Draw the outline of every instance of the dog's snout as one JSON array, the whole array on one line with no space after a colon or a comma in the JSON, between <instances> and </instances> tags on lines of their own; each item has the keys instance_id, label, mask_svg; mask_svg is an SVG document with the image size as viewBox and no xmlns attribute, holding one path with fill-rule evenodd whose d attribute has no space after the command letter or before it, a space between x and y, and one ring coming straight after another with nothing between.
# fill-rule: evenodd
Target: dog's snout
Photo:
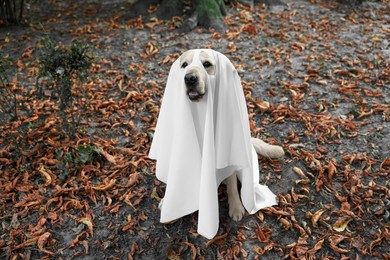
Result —
<instances>
[{"instance_id":1,"label":"dog's snout","mask_svg":"<svg viewBox=\"0 0 390 260\"><path fill-rule=\"evenodd\" d=\"M186 84L191 86L197 83L198 81L198 77L194 74L190 73L192 74L187 74L185 77L185 82Z\"/></svg>"}]
</instances>

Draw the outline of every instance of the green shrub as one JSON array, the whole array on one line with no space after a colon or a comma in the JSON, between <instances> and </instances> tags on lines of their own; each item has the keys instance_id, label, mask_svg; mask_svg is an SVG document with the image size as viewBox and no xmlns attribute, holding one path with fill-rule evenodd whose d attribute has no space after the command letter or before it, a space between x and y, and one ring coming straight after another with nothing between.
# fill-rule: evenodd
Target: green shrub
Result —
<instances>
[{"instance_id":1,"label":"green shrub","mask_svg":"<svg viewBox=\"0 0 390 260\"><path fill-rule=\"evenodd\" d=\"M44 51L40 58L40 67L37 82L38 83L40 79L45 77L49 80L50 84L53 88L51 95L51 98L58 101L59 114L62 120L65 132L71 137L77 132L81 118L82 112L82 108L74 109L77 102L80 98L80 93L84 93L81 88L81 83L85 81L88 74L88 70L92 64L92 59L89 55L88 51L89 47L74 42L71 46L62 46L47 40L45 43ZM42 98L44 84L38 84L38 93Z\"/></svg>"},{"instance_id":2,"label":"green shrub","mask_svg":"<svg viewBox=\"0 0 390 260\"><path fill-rule=\"evenodd\" d=\"M64 152L63 150L57 150L57 158L59 159L59 163L57 164L57 168L61 171L60 176L59 174L60 179L65 179L67 175L71 172L77 171L86 165L91 164L96 161L102 160L101 150L96 146L92 144L82 144L75 148L71 147L69 151Z\"/></svg>"}]
</instances>

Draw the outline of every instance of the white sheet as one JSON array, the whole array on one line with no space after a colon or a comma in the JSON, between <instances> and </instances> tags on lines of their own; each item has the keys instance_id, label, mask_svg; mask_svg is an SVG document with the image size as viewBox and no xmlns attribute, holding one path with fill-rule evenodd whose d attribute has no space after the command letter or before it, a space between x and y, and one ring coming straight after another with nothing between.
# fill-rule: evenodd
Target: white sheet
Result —
<instances>
[{"instance_id":1,"label":"white sheet","mask_svg":"<svg viewBox=\"0 0 390 260\"><path fill-rule=\"evenodd\" d=\"M198 233L207 238L211 239L216 235L219 225L218 200L218 187L223 180L228 177L236 170L242 184L241 197L245 209L252 214L263 208L276 204L276 198L266 185L259 185L259 173L257 156L250 139L250 132L247 108L240 79L234 67L227 57L217 51L206 49L197 49L192 62L184 69L180 67L180 58L174 62L170 71L150 152L149 157L156 160L156 175L158 179L167 184L164 200L161 209L161 223L169 222L199 210L198 223ZM186 94L184 79L185 72L196 64L202 66L198 59L199 53L203 50L214 56L217 63L215 76L208 75L206 80L208 88L204 97L198 102L191 102Z\"/></svg>"}]
</instances>

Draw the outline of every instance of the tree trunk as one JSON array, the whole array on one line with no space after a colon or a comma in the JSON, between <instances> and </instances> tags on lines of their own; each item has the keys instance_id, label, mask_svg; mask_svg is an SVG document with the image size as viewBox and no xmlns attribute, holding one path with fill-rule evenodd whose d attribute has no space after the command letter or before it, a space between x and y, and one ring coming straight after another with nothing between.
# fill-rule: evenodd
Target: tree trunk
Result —
<instances>
[{"instance_id":1,"label":"tree trunk","mask_svg":"<svg viewBox=\"0 0 390 260\"><path fill-rule=\"evenodd\" d=\"M183 31L189 31L193 29L197 26L201 26L205 28L209 28L211 27L215 29L219 32L223 32L225 28L223 16L227 15L226 14L226 9L225 5L224 0L191 0L192 5L191 8L191 14L186 20L183 25ZM182 15L185 0L162 0L160 7L157 14L159 18L165 19L169 19L174 16L178 16ZM235 0L247 5L253 6L253 2L263 3L269 6L278 5L286 5L280 0Z\"/></svg>"},{"instance_id":2,"label":"tree trunk","mask_svg":"<svg viewBox=\"0 0 390 260\"><path fill-rule=\"evenodd\" d=\"M22 0L0 0L0 21L2 20L6 25L9 24L17 24L21 22L23 11L24 1Z\"/></svg>"},{"instance_id":3,"label":"tree trunk","mask_svg":"<svg viewBox=\"0 0 390 260\"><path fill-rule=\"evenodd\" d=\"M224 29L224 21L223 17L226 13L225 5L223 0L196 0L195 2L194 13L192 17L196 17L197 24L194 26L199 25L206 28L212 27L216 29L217 31L222 32Z\"/></svg>"},{"instance_id":4,"label":"tree trunk","mask_svg":"<svg viewBox=\"0 0 390 260\"><path fill-rule=\"evenodd\" d=\"M157 16L163 19L170 19L174 16L181 16L183 12L184 3L183 0L162 0L162 1L159 8L157 12Z\"/></svg>"},{"instance_id":5,"label":"tree trunk","mask_svg":"<svg viewBox=\"0 0 390 260\"><path fill-rule=\"evenodd\" d=\"M223 17L226 13L225 5L223 0L192 0L192 15L188 17L183 26L183 31L188 31L194 29L197 25L207 28L212 27L219 31L223 31L224 25ZM162 0L158 13L158 16L164 19L170 18L173 16L182 14L182 10L184 6L184 0Z\"/></svg>"}]
</instances>

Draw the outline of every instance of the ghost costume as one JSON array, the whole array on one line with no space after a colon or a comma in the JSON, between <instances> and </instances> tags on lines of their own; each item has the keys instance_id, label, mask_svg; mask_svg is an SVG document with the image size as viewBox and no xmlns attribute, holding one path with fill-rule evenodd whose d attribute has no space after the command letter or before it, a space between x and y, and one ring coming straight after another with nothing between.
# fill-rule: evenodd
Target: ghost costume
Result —
<instances>
[{"instance_id":1,"label":"ghost costume","mask_svg":"<svg viewBox=\"0 0 390 260\"><path fill-rule=\"evenodd\" d=\"M262 208L276 204L276 198L266 185L259 185L259 172L257 155L251 143L251 139L247 109L243 91L238 73L227 57L216 51L208 49L194 50L193 62L185 68L180 68L180 58L175 61L170 70L166 87L151 147L149 157L156 160L156 177L166 184L166 192L161 208L161 222L166 223L194 212L198 210L198 233L209 239L213 238L217 233L219 224L218 188L221 182L235 172L242 184L240 193L243 206L251 215ZM215 75L206 75L206 93L199 102L191 102L186 94L184 78L187 70L194 66L198 66L204 69L199 59L199 54L202 50L215 57L216 69Z\"/></svg>"}]
</instances>

